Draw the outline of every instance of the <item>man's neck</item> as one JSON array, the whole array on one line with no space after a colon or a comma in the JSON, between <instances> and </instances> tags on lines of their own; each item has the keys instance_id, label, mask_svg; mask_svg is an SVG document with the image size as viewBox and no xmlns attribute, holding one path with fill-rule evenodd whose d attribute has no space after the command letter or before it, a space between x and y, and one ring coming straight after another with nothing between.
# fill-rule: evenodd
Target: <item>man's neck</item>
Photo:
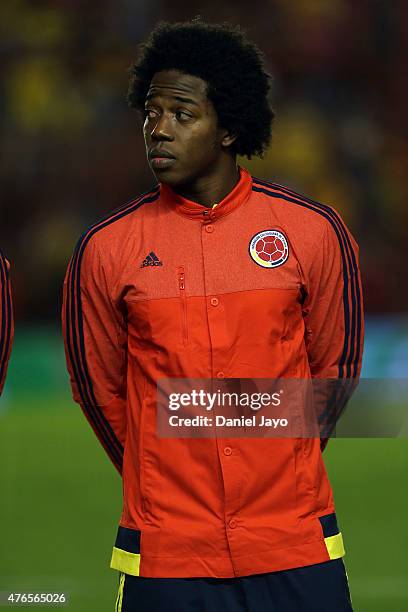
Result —
<instances>
[{"instance_id":1,"label":"man's neck","mask_svg":"<svg viewBox=\"0 0 408 612\"><path fill-rule=\"evenodd\" d=\"M193 185L173 189L183 197L190 200L198 203L208 208L212 208L216 204L222 201L232 190L238 182L240 177L239 170L235 162L217 170L217 173L211 176L205 177L199 180Z\"/></svg>"}]
</instances>

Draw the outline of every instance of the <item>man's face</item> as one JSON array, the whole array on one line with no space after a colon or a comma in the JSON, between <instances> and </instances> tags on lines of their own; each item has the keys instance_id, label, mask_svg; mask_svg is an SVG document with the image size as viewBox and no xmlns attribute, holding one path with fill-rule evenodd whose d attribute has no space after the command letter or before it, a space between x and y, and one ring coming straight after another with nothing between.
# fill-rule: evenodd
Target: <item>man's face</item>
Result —
<instances>
[{"instance_id":1,"label":"man's face","mask_svg":"<svg viewBox=\"0 0 408 612\"><path fill-rule=\"evenodd\" d=\"M229 143L227 132L219 128L213 103L207 98L207 85L202 79L172 70L157 72L152 79L145 103L144 137L149 164L158 181L174 186L190 185L199 179L209 176L216 167L224 149Z\"/></svg>"}]
</instances>

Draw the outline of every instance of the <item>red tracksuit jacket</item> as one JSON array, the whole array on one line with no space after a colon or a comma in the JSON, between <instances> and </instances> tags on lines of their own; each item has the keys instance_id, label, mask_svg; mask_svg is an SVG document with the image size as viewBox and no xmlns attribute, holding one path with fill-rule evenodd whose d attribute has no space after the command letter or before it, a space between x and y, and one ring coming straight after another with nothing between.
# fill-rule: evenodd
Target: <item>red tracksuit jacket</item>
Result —
<instances>
[{"instance_id":1,"label":"red tracksuit jacket","mask_svg":"<svg viewBox=\"0 0 408 612\"><path fill-rule=\"evenodd\" d=\"M11 289L9 273L9 264L0 251L0 395L3 389L12 345L14 328Z\"/></svg>"},{"instance_id":2,"label":"red tracksuit jacket","mask_svg":"<svg viewBox=\"0 0 408 612\"><path fill-rule=\"evenodd\" d=\"M336 211L280 186L253 178L241 167L239 184L212 210L179 196L163 183L90 228L80 240L69 265L64 286L63 322L67 360L74 395L123 479L123 511L110 566L127 574L151 577L232 577L287 569L321 562L344 555L341 533L337 527L332 491L324 468L319 438L243 439L163 439L156 435L156 382L161 378L299 378L358 379L361 363L363 335L362 304L357 245Z\"/></svg>"}]
</instances>

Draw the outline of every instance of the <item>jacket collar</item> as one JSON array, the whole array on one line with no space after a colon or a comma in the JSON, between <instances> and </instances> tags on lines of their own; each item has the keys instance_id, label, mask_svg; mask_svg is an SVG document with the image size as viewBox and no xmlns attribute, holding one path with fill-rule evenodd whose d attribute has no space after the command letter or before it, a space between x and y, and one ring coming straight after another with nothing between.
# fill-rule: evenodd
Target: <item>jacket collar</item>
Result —
<instances>
[{"instance_id":1,"label":"jacket collar","mask_svg":"<svg viewBox=\"0 0 408 612\"><path fill-rule=\"evenodd\" d=\"M222 201L218 202L215 208L208 208L196 202L187 199L178 194L166 184L160 182L160 195L161 199L177 212L192 219L202 220L204 222L214 221L219 218L230 213L249 198L252 188L252 178L247 170L239 166L240 178L238 182L232 190Z\"/></svg>"}]
</instances>

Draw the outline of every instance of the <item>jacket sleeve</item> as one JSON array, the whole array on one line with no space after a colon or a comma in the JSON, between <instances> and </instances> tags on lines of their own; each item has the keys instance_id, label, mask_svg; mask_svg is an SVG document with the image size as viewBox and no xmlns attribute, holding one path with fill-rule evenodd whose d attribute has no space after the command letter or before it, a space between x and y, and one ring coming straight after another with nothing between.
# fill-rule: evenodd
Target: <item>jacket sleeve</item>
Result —
<instances>
[{"instance_id":1,"label":"jacket sleeve","mask_svg":"<svg viewBox=\"0 0 408 612\"><path fill-rule=\"evenodd\" d=\"M328 213L323 235L316 249L309 271L303 310L305 326L305 340L311 374L313 379L315 410L319 425L322 451L333 431L339 418L358 383L361 369L364 327L362 291L358 255L358 246L338 214L327 206Z\"/></svg>"},{"instance_id":2,"label":"jacket sleeve","mask_svg":"<svg viewBox=\"0 0 408 612\"><path fill-rule=\"evenodd\" d=\"M66 357L74 401L78 402L97 436L118 471L122 473L123 453L126 435L126 388L127 336L125 316L112 298L107 275L101 256L93 240L87 234L78 244L68 267L64 283L62 321Z\"/></svg>"},{"instance_id":3,"label":"jacket sleeve","mask_svg":"<svg viewBox=\"0 0 408 612\"><path fill-rule=\"evenodd\" d=\"M10 276L9 272L10 268L8 261L3 256L0 251L0 395L3 389L12 346L14 331L14 324Z\"/></svg>"}]
</instances>

